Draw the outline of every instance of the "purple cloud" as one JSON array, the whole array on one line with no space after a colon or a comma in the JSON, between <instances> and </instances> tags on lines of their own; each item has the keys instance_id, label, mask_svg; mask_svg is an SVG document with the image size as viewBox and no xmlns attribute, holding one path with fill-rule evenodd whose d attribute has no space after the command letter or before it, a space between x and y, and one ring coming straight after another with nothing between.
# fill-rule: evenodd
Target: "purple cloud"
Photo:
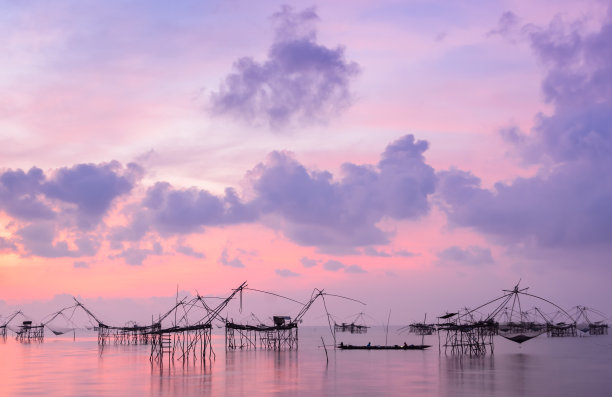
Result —
<instances>
[{"instance_id":1,"label":"purple cloud","mask_svg":"<svg viewBox=\"0 0 612 397\"><path fill-rule=\"evenodd\" d=\"M394 251L394 255L398 256L407 257L413 257L419 255L412 252L405 250L397 250L399 251Z\"/></svg>"},{"instance_id":2,"label":"purple cloud","mask_svg":"<svg viewBox=\"0 0 612 397\"><path fill-rule=\"evenodd\" d=\"M10 240L6 238L0 236L0 252L5 251L17 251L17 246Z\"/></svg>"},{"instance_id":3,"label":"purple cloud","mask_svg":"<svg viewBox=\"0 0 612 397\"><path fill-rule=\"evenodd\" d=\"M444 208L451 223L472 228L495 238L503 244L510 243L528 249L551 248L560 249L571 248L588 256L598 252L609 255L612 245L612 178L612 120L612 58L609 53L612 46L612 7L601 28L594 33L582 33L579 25L565 25L558 19L545 28L530 27L529 35L533 49L548 70L542 86L546 98L554 108L550 115L539 114L536 119L536 126L528 136L513 128L503 132L508 141L513 143L525 161L542 164L540 172L533 177L517 179L509 183L498 183L493 190L482 189L479 178L469 173L455 169L439 173L440 180L439 191L444 200Z\"/></svg>"},{"instance_id":4,"label":"purple cloud","mask_svg":"<svg viewBox=\"0 0 612 397\"><path fill-rule=\"evenodd\" d=\"M349 265L343 270L347 273L360 274L366 273L368 272L361 267L362 266L356 265Z\"/></svg>"},{"instance_id":5,"label":"purple cloud","mask_svg":"<svg viewBox=\"0 0 612 397\"><path fill-rule=\"evenodd\" d=\"M211 110L213 114L230 115L249 122L269 124L274 129L296 122L301 123L323 122L345 108L351 103L350 82L359 72L359 67L355 62L346 62L343 47L331 49L317 43L314 23L319 19L313 7L296 13L290 6L283 6L280 12L273 15L273 20L276 24L275 39L268 52L268 58L262 64L249 57L242 57L233 64L234 72L228 75L218 91L211 94Z\"/></svg>"},{"instance_id":6,"label":"purple cloud","mask_svg":"<svg viewBox=\"0 0 612 397\"><path fill-rule=\"evenodd\" d=\"M88 229L96 225L107 212L115 198L130 192L136 182L142 175L142 169L134 164L130 164L124 169L118 162L114 161L109 163L96 165L92 164L81 164L68 168L61 168L54 173L53 178L48 180L42 185L41 189L47 197L58 200L62 202L76 205L78 216L78 223L81 228Z\"/></svg>"},{"instance_id":7,"label":"purple cloud","mask_svg":"<svg viewBox=\"0 0 612 397\"><path fill-rule=\"evenodd\" d=\"M329 260L323 264L323 268L326 270L335 272L346 267L346 265L339 261L335 260Z\"/></svg>"},{"instance_id":8,"label":"purple cloud","mask_svg":"<svg viewBox=\"0 0 612 397\"><path fill-rule=\"evenodd\" d=\"M200 259L206 258L205 257L204 253L194 250L191 246L183 244L177 244L177 246L175 246L175 251L184 255Z\"/></svg>"},{"instance_id":9,"label":"purple cloud","mask_svg":"<svg viewBox=\"0 0 612 397\"><path fill-rule=\"evenodd\" d=\"M438 261L437 259L437 264L442 266L451 265L483 266L493 264L494 262L490 249L476 246L470 246L466 248L461 248L457 246L452 246L437 253Z\"/></svg>"},{"instance_id":10,"label":"purple cloud","mask_svg":"<svg viewBox=\"0 0 612 397\"><path fill-rule=\"evenodd\" d=\"M375 248L371 247L365 247L363 251L364 255L370 256L383 257L389 257L393 256L389 253L381 250L376 250Z\"/></svg>"},{"instance_id":11,"label":"purple cloud","mask_svg":"<svg viewBox=\"0 0 612 397\"><path fill-rule=\"evenodd\" d=\"M123 258L126 264L133 266L138 266L142 265L147 258L152 255L163 255L163 249L162 245L158 242L154 242L151 248L141 248L135 245L127 248L120 253L116 255L112 255L111 259L119 258Z\"/></svg>"},{"instance_id":12,"label":"purple cloud","mask_svg":"<svg viewBox=\"0 0 612 397\"><path fill-rule=\"evenodd\" d=\"M314 259L311 259L306 257L302 257L300 261L305 268L309 268L314 267L318 264L318 261Z\"/></svg>"},{"instance_id":13,"label":"purple cloud","mask_svg":"<svg viewBox=\"0 0 612 397\"><path fill-rule=\"evenodd\" d=\"M281 277L285 278L290 277L298 277L301 275L288 269L277 269L276 268L275 273Z\"/></svg>"},{"instance_id":14,"label":"purple cloud","mask_svg":"<svg viewBox=\"0 0 612 397\"><path fill-rule=\"evenodd\" d=\"M407 135L388 145L377 166L346 163L342 167L343 177L336 181L328 171L310 171L285 152L272 152L265 163L260 164L247 175L255 195L254 202L262 213L277 215L283 219L283 230L288 237L299 244L313 246L330 251L335 249L386 243L389 238L376 224L385 217L396 219L418 219L429 211L428 197L434 192L436 179L433 168L425 164L423 153L429 145L424 141L416 141L412 135Z\"/></svg>"},{"instance_id":15,"label":"purple cloud","mask_svg":"<svg viewBox=\"0 0 612 397\"><path fill-rule=\"evenodd\" d=\"M239 257L230 258L228 253L227 246L222 252L219 258L218 262L225 266L237 268L244 268L245 266Z\"/></svg>"},{"instance_id":16,"label":"purple cloud","mask_svg":"<svg viewBox=\"0 0 612 397\"><path fill-rule=\"evenodd\" d=\"M22 170L7 170L0 174L0 210L4 211L10 216L20 220L29 221L47 219L51 219L55 217L55 213L51 207L43 201L41 191L41 185L45 179L45 175L41 169L33 167L26 173Z\"/></svg>"},{"instance_id":17,"label":"purple cloud","mask_svg":"<svg viewBox=\"0 0 612 397\"><path fill-rule=\"evenodd\" d=\"M516 14L510 11L505 11L501 16L498 22L498 26L496 28L489 31L486 36L488 37L490 36L499 35L503 37L507 37L517 29L519 24L519 19Z\"/></svg>"},{"instance_id":18,"label":"purple cloud","mask_svg":"<svg viewBox=\"0 0 612 397\"><path fill-rule=\"evenodd\" d=\"M175 189L167 182L159 182L149 189L142 205L146 208L152 226L162 235L185 234L202 231L204 226L215 226L255 221L258 214L251 206L243 204L239 199L233 189L226 189L225 196L218 197L204 190L194 188L188 189Z\"/></svg>"},{"instance_id":19,"label":"purple cloud","mask_svg":"<svg viewBox=\"0 0 612 397\"><path fill-rule=\"evenodd\" d=\"M68 241L64 240L57 241L57 230L55 225L51 222L37 222L23 227L16 232L20 242L24 249L26 255L32 255L49 258L68 257L92 256L96 254L100 247L100 242L84 234L78 235L72 239L77 248L72 250L69 246Z\"/></svg>"},{"instance_id":20,"label":"purple cloud","mask_svg":"<svg viewBox=\"0 0 612 397\"><path fill-rule=\"evenodd\" d=\"M73 263L73 267L76 268L89 268L89 266L87 262L83 261L76 261Z\"/></svg>"}]
</instances>

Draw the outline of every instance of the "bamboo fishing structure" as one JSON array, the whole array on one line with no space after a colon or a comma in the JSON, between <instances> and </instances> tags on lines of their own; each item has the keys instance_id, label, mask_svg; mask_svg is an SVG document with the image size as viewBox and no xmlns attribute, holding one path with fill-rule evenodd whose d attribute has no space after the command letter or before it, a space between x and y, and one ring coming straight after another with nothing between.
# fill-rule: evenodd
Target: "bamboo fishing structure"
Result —
<instances>
[{"instance_id":1,"label":"bamboo fishing structure","mask_svg":"<svg viewBox=\"0 0 612 397\"><path fill-rule=\"evenodd\" d=\"M238 349L245 350L253 349L274 350L290 350L297 349L299 340L298 325L314 303L319 297L322 300L326 314L330 331L335 344L335 327L331 323L331 315L328 311L325 296L331 296L350 300L363 304L365 303L339 295L329 294L322 290L315 288L311 294L310 299L305 303L277 294L245 287L243 290L248 290L273 295L296 303L302 306L297 315L292 318L289 316L273 316L273 325L267 325L258 320L258 325L240 324L226 319L225 330L225 344L226 350L234 350Z\"/></svg>"}]
</instances>

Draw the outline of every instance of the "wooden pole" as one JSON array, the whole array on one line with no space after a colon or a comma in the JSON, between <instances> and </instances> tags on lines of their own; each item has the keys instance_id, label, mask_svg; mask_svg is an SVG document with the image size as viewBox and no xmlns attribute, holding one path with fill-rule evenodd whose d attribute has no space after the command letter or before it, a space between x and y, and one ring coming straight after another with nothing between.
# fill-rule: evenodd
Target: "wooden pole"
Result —
<instances>
[{"instance_id":1,"label":"wooden pole","mask_svg":"<svg viewBox=\"0 0 612 397\"><path fill-rule=\"evenodd\" d=\"M326 347L323 337L321 335L321 338L325 352L326 356L326 361L328 364L329 360L328 357L328 353Z\"/></svg>"}]
</instances>

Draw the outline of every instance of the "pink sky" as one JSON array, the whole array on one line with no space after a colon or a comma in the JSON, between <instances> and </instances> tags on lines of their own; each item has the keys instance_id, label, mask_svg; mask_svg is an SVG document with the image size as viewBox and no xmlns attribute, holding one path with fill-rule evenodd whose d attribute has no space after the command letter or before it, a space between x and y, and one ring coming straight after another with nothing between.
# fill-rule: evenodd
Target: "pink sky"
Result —
<instances>
[{"instance_id":1,"label":"pink sky","mask_svg":"<svg viewBox=\"0 0 612 397\"><path fill-rule=\"evenodd\" d=\"M94 7L74 1L5 4L0 22L0 50L4 54L0 82L0 317L32 301L48 301L58 294L113 300L172 296L178 284L185 291L223 295L246 279L251 286L305 299L314 287L363 300L367 308L338 305L339 317L363 310L381 319L390 307L400 323L484 302L522 279L522 284L564 306L586 305L612 313L609 260L612 244L612 180L609 174L612 146L609 47L612 43L612 21L607 1L507 1L431 2L415 1L287 2L224 2L138 3L102 2Z\"/></svg>"}]
</instances>

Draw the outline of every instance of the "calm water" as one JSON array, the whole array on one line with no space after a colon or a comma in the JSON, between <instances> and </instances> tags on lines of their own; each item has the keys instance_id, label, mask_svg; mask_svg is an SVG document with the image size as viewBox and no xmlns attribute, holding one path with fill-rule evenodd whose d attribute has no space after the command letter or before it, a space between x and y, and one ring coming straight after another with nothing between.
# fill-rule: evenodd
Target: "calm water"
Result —
<instances>
[{"instance_id":1,"label":"calm water","mask_svg":"<svg viewBox=\"0 0 612 397\"><path fill-rule=\"evenodd\" d=\"M245 351L225 352L223 336L218 329L213 337L216 360L183 366L178 360L174 365L150 365L148 346L107 346L100 352L94 335L77 335L76 342L70 337L46 337L44 343L21 344L10 337L0 343L0 396L212 396L309 395L457 396L612 396L612 335L576 338L549 338L541 336L520 346L496 337L495 354L477 358L447 356L439 353L437 336L426 337L425 343L435 345L428 351L329 351L329 363L321 344L321 335L331 344L330 332L324 327L300 327L300 347L298 351ZM384 344L386 332L381 328L376 328L364 335L337 334L337 342ZM399 334L392 328L388 334L389 344L419 343L421 339L409 334Z\"/></svg>"}]
</instances>

